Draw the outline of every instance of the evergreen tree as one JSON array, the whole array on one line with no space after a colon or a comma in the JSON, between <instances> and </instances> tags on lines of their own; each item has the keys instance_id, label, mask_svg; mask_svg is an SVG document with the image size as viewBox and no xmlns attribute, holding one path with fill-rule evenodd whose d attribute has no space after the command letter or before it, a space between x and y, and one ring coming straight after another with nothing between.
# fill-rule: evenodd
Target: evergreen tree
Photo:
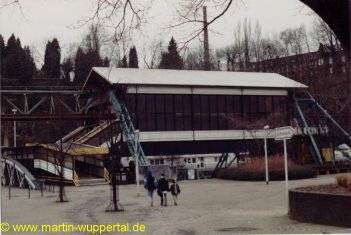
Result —
<instances>
[{"instance_id":1,"label":"evergreen tree","mask_svg":"<svg viewBox=\"0 0 351 235\"><path fill-rule=\"evenodd\" d=\"M85 73L85 63L84 58L85 60L85 55L81 47L78 47L78 49L76 53L75 60L75 82L77 83L81 82L84 78Z\"/></svg>"},{"instance_id":2,"label":"evergreen tree","mask_svg":"<svg viewBox=\"0 0 351 235\"><path fill-rule=\"evenodd\" d=\"M33 58L32 59L31 53L29 47L22 48L20 39L16 38L13 33L8 40L7 45L5 46L2 39L0 39L1 61L1 74L3 78L10 79L14 80L22 84L30 83L32 77L35 70L36 70Z\"/></svg>"},{"instance_id":3,"label":"evergreen tree","mask_svg":"<svg viewBox=\"0 0 351 235\"><path fill-rule=\"evenodd\" d=\"M22 80L26 80L28 82L30 81L32 77L36 70L35 64L31 54L30 48L27 46L25 46L22 51L22 56L21 56L23 60L22 67Z\"/></svg>"},{"instance_id":4,"label":"evergreen tree","mask_svg":"<svg viewBox=\"0 0 351 235\"><path fill-rule=\"evenodd\" d=\"M60 65L61 55L60 48L58 40L55 37L51 42L49 41L47 42L45 51L44 60L44 64L42 68L43 71L47 77L52 78L59 78L60 76Z\"/></svg>"},{"instance_id":5,"label":"evergreen tree","mask_svg":"<svg viewBox=\"0 0 351 235\"><path fill-rule=\"evenodd\" d=\"M20 48L17 46L21 45L20 41L16 39L15 35L13 33L8 40L7 45L5 50L6 58L5 56L4 67L4 72L5 78L14 79L19 79L20 75L20 66L21 62L20 55Z\"/></svg>"},{"instance_id":6,"label":"evergreen tree","mask_svg":"<svg viewBox=\"0 0 351 235\"><path fill-rule=\"evenodd\" d=\"M103 66L105 67L109 67L110 65L110 59L109 61L108 57L105 57L103 61Z\"/></svg>"},{"instance_id":7,"label":"evergreen tree","mask_svg":"<svg viewBox=\"0 0 351 235\"><path fill-rule=\"evenodd\" d=\"M65 80L69 82L70 80L70 72L73 71L73 63L71 59L72 58L67 58L66 60L65 58L61 66L62 68L63 73L64 77Z\"/></svg>"},{"instance_id":8,"label":"evergreen tree","mask_svg":"<svg viewBox=\"0 0 351 235\"><path fill-rule=\"evenodd\" d=\"M58 40L55 38L54 38L51 45L52 49L52 53L51 72L51 77L54 78L59 78L60 76L60 71L61 71L60 67L61 55L61 51Z\"/></svg>"},{"instance_id":9,"label":"evergreen tree","mask_svg":"<svg viewBox=\"0 0 351 235\"><path fill-rule=\"evenodd\" d=\"M80 47L79 47L76 54L75 61L75 81L76 83L80 83L84 82L92 68L95 67L103 66L103 62L99 54L95 51L89 50L86 52Z\"/></svg>"},{"instance_id":10,"label":"evergreen tree","mask_svg":"<svg viewBox=\"0 0 351 235\"><path fill-rule=\"evenodd\" d=\"M4 67L5 51L5 43L2 35L0 33L0 76L3 77L4 75Z\"/></svg>"},{"instance_id":11,"label":"evergreen tree","mask_svg":"<svg viewBox=\"0 0 351 235\"><path fill-rule=\"evenodd\" d=\"M130 47L129 56L129 68L139 68L138 63L138 58L137 51L134 45L131 49Z\"/></svg>"},{"instance_id":12,"label":"evergreen tree","mask_svg":"<svg viewBox=\"0 0 351 235\"><path fill-rule=\"evenodd\" d=\"M128 66L127 57L125 56L123 56L122 60L119 61L117 67L122 68L128 68Z\"/></svg>"},{"instance_id":13,"label":"evergreen tree","mask_svg":"<svg viewBox=\"0 0 351 235\"><path fill-rule=\"evenodd\" d=\"M76 54L75 61L75 82L79 84L84 82L93 67L108 66L110 62L108 58L102 59L100 53L100 36L98 26L92 26L89 28L89 32L82 43L83 47L79 47Z\"/></svg>"},{"instance_id":14,"label":"evergreen tree","mask_svg":"<svg viewBox=\"0 0 351 235\"><path fill-rule=\"evenodd\" d=\"M175 69L179 70L183 69L184 64L182 59L178 52L178 49L177 44L173 37L172 37L169 43L168 50L167 52L163 52L161 56L161 61L159 67L162 69Z\"/></svg>"},{"instance_id":15,"label":"evergreen tree","mask_svg":"<svg viewBox=\"0 0 351 235\"><path fill-rule=\"evenodd\" d=\"M50 72L49 66L50 64L50 55L51 47L51 43L49 40L46 45L44 57L44 63L42 67L42 70L47 77Z\"/></svg>"}]
</instances>

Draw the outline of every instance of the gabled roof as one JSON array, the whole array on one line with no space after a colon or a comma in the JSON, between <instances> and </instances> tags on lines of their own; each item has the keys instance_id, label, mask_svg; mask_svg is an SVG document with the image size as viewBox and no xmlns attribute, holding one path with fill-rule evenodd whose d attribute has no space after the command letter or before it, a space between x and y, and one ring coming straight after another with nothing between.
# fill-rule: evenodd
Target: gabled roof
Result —
<instances>
[{"instance_id":1,"label":"gabled roof","mask_svg":"<svg viewBox=\"0 0 351 235\"><path fill-rule=\"evenodd\" d=\"M298 88L307 88L307 86L303 84L278 74L274 73L242 72L209 71L187 70L174 70L152 69L113 68L103 67L94 67L91 72L87 80L92 79L102 79L111 84L140 85L174 86L196 86L219 87L230 87L275 88L285 88L289 89ZM98 76L92 76L95 72Z\"/></svg>"}]
</instances>

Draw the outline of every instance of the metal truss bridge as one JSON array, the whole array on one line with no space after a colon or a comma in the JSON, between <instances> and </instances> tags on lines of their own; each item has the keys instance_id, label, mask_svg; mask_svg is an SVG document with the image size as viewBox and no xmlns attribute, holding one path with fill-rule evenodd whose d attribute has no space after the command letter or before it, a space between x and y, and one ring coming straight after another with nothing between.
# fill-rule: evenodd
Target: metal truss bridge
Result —
<instances>
[{"instance_id":1,"label":"metal truss bridge","mask_svg":"<svg viewBox=\"0 0 351 235\"><path fill-rule=\"evenodd\" d=\"M1 95L1 121L32 121L55 120L108 120L117 118L112 114L108 108L104 106L103 101L99 99L99 95L91 91L84 91L74 87L55 87L20 87L16 86L6 87L3 86L0 91ZM99 107L93 109L87 110L92 107Z\"/></svg>"}]
</instances>

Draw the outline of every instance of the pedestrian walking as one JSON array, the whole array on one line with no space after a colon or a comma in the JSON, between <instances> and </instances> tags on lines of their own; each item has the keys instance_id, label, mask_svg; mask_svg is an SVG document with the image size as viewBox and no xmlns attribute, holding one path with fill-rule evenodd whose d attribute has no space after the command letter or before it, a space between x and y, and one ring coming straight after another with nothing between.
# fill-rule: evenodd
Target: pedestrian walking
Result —
<instances>
[{"instance_id":1,"label":"pedestrian walking","mask_svg":"<svg viewBox=\"0 0 351 235\"><path fill-rule=\"evenodd\" d=\"M157 192L160 197L161 201L161 206L167 206L167 193L169 190L169 184L167 180L165 179L164 174L161 174L161 178L158 180L157 187Z\"/></svg>"},{"instance_id":2,"label":"pedestrian walking","mask_svg":"<svg viewBox=\"0 0 351 235\"><path fill-rule=\"evenodd\" d=\"M147 190L148 195L150 198L150 206L153 207L154 203L153 195L155 190L156 190L156 184L155 179L150 171L149 173L148 171L148 174L145 180L144 188Z\"/></svg>"},{"instance_id":3,"label":"pedestrian walking","mask_svg":"<svg viewBox=\"0 0 351 235\"><path fill-rule=\"evenodd\" d=\"M173 179L171 184L170 187L170 191L172 195L175 207L176 206L178 205L178 195L179 195L181 191L179 185L177 183L176 179Z\"/></svg>"}]
</instances>

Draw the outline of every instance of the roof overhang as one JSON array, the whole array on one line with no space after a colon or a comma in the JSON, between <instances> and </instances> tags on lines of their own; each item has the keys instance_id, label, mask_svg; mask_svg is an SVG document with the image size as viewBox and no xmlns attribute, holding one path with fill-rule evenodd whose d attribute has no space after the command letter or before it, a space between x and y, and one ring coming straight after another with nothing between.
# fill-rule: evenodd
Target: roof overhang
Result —
<instances>
[{"instance_id":1,"label":"roof overhang","mask_svg":"<svg viewBox=\"0 0 351 235\"><path fill-rule=\"evenodd\" d=\"M241 72L208 71L182 70L141 69L93 67L84 85L85 86L88 84L95 86L104 85L124 85L133 86L137 85L150 86L163 86L194 87L212 87L243 88L276 89L304 89L309 88L305 85L276 73Z\"/></svg>"}]
</instances>

